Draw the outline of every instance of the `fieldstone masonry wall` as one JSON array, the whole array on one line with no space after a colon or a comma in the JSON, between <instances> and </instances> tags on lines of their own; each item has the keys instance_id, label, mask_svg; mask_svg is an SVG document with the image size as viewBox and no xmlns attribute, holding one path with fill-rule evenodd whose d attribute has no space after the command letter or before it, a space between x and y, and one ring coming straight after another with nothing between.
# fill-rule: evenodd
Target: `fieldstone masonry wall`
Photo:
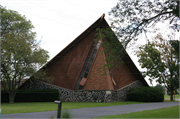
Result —
<instances>
[{"instance_id":1,"label":"fieldstone masonry wall","mask_svg":"<svg viewBox=\"0 0 180 119\"><path fill-rule=\"evenodd\" d=\"M142 87L143 85L140 81L136 81L116 91L112 90L111 91L103 90L93 90L75 91L70 90L60 87L47 83L39 81L37 81L29 82L31 81L27 82L19 89L25 90L26 89L57 89L59 92L59 98L61 101L72 102L105 102L107 103L117 101L122 101L126 100L127 91L131 88L138 87Z\"/></svg>"}]
</instances>

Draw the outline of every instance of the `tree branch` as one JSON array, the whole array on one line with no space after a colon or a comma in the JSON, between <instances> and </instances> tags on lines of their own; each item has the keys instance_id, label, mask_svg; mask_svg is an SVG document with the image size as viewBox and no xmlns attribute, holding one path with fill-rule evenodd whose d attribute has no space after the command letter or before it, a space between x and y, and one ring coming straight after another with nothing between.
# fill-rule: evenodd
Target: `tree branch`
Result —
<instances>
[{"instance_id":1,"label":"tree branch","mask_svg":"<svg viewBox=\"0 0 180 119\"><path fill-rule=\"evenodd\" d=\"M9 84L10 84L10 79L6 69L5 67L4 64L1 64L2 68L5 70L2 70L2 73L7 80L6 82L7 83L8 87L7 87L7 91L8 91L8 89L10 90L10 87ZM4 85L6 85L4 84ZM3 86L4 87L4 86ZM9 88L8 88L9 87Z\"/></svg>"}]
</instances>

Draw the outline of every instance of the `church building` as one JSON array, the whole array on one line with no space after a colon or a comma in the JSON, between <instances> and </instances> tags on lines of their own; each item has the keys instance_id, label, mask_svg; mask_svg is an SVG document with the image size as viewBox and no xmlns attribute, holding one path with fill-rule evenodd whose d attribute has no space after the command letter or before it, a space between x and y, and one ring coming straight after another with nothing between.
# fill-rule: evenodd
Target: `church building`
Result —
<instances>
[{"instance_id":1,"label":"church building","mask_svg":"<svg viewBox=\"0 0 180 119\"><path fill-rule=\"evenodd\" d=\"M96 28L110 28L104 17L104 13L100 18L95 21L94 23L75 39L67 46L53 58L41 69L47 70L47 77L52 77L55 79L50 83L34 80L32 84L28 79L19 89L59 89L59 96L60 100L65 101L93 102L110 102L122 100L126 100L127 91L131 88L137 87L148 86L148 85L144 78L140 72L137 68L128 54L124 48L124 54L122 58L123 64L111 73L107 72L107 75L102 75L99 67L108 62L105 61L106 55L103 53L104 47L100 46L104 39L100 39L97 43L95 40Z\"/></svg>"}]
</instances>

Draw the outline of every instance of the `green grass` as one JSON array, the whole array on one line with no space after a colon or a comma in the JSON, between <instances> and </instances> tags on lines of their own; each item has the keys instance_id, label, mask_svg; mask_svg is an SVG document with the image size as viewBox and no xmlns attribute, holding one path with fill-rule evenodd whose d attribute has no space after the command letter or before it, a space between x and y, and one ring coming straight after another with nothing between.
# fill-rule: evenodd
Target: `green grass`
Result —
<instances>
[{"instance_id":1,"label":"green grass","mask_svg":"<svg viewBox=\"0 0 180 119\"><path fill-rule=\"evenodd\" d=\"M172 107L162 108L160 109L148 110L137 112L130 113L118 115L113 115L109 116L97 117L100 118L179 118L179 106L174 106Z\"/></svg>"},{"instance_id":2,"label":"green grass","mask_svg":"<svg viewBox=\"0 0 180 119\"><path fill-rule=\"evenodd\" d=\"M170 96L168 95L164 95L164 99L170 99ZM180 99L179 94L177 94L176 96L175 94L175 99ZM173 97L174 99L174 94Z\"/></svg>"},{"instance_id":3,"label":"green grass","mask_svg":"<svg viewBox=\"0 0 180 119\"><path fill-rule=\"evenodd\" d=\"M52 103L54 102L27 102L23 103L15 103L11 104L7 103L1 103L1 109L2 109L1 113L4 114L22 113L36 112L49 111L53 111L57 110L57 106L59 105ZM63 102L62 105L62 110L68 109L83 108L94 107L109 106L120 105L135 104L139 104L144 102L136 102L126 101L122 101L120 102L106 103L102 103L86 102Z\"/></svg>"},{"instance_id":4,"label":"green grass","mask_svg":"<svg viewBox=\"0 0 180 119\"><path fill-rule=\"evenodd\" d=\"M165 99L164 102L180 102L177 100L173 101L175 100L172 101Z\"/></svg>"}]
</instances>

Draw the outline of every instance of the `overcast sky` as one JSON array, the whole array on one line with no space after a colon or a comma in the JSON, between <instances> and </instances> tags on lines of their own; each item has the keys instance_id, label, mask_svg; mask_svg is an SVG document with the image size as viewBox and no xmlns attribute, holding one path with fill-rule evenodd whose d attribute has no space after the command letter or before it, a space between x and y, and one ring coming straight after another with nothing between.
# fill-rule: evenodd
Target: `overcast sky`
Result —
<instances>
[{"instance_id":1,"label":"overcast sky","mask_svg":"<svg viewBox=\"0 0 180 119\"><path fill-rule=\"evenodd\" d=\"M42 40L41 43L41 47L46 50L49 51L50 59L51 59L71 42L85 30L100 17L104 12L105 14L105 18L110 25L110 23L108 13L116 4L119 0L1 0L0 4L8 9L14 10L23 15L24 15L31 21L35 28L34 30L37 34L37 40ZM129 49L128 52L131 58L139 69L141 70L138 62L137 61L137 57L132 53L132 49ZM137 42L144 44L146 42L145 38L142 37L140 41ZM149 84L150 84L148 80L146 80Z\"/></svg>"},{"instance_id":2,"label":"overcast sky","mask_svg":"<svg viewBox=\"0 0 180 119\"><path fill-rule=\"evenodd\" d=\"M104 13L105 13L106 17L105 17L108 22L108 13L111 9L112 7L116 5L117 1L118 0L2 0L1 5L5 6L9 9L11 9L17 11L21 14L26 16L31 21L35 28L34 30L37 32L37 39L42 41L41 47L42 47L50 52L50 59L53 57L72 41L85 30L94 22Z\"/></svg>"}]
</instances>

